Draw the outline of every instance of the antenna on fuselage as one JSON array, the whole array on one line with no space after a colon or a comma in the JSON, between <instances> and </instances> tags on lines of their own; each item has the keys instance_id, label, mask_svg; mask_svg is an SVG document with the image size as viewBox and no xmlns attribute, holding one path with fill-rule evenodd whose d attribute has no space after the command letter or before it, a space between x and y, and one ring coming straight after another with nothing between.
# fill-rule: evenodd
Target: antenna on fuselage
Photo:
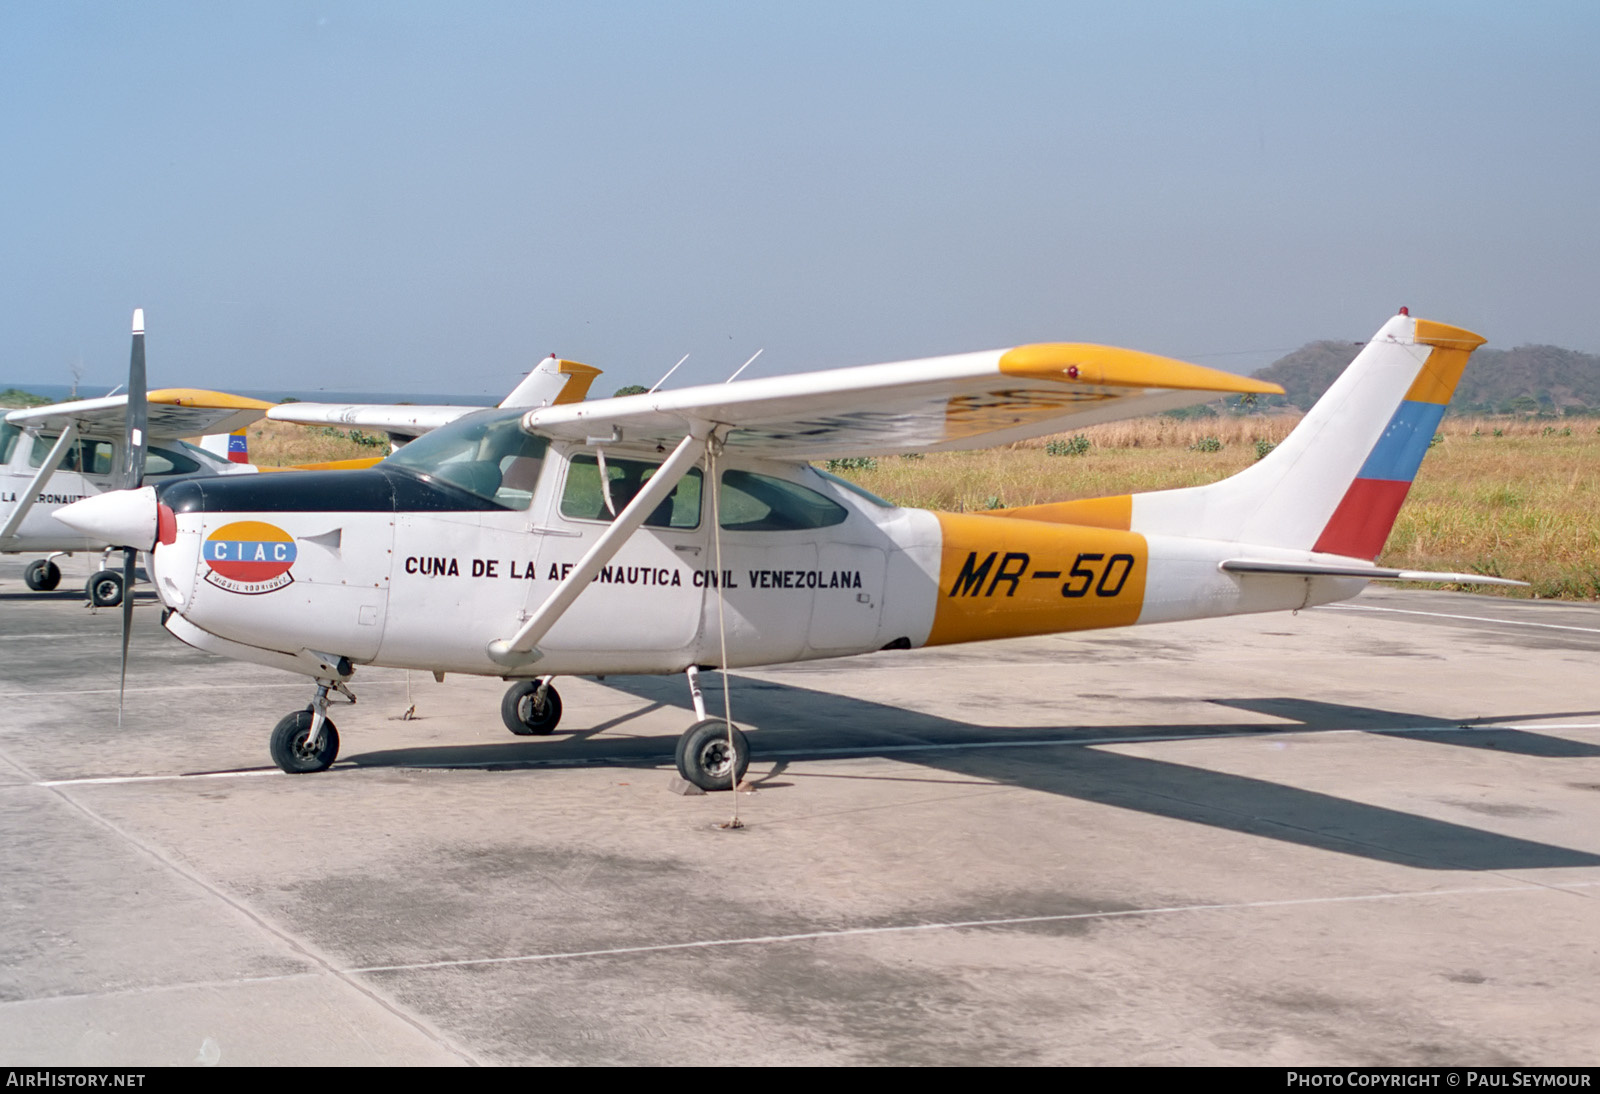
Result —
<instances>
[{"instance_id":1,"label":"antenna on fuselage","mask_svg":"<svg viewBox=\"0 0 1600 1094\"><path fill-rule=\"evenodd\" d=\"M759 349L724 382L729 384L752 363L758 357L764 352L764 347Z\"/></svg>"},{"instance_id":2,"label":"antenna on fuselage","mask_svg":"<svg viewBox=\"0 0 1600 1094\"><path fill-rule=\"evenodd\" d=\"M677 369L688 358L689 354L687 353L650 388L647 394L655 392Z\"/></svg>"}]
</instances>

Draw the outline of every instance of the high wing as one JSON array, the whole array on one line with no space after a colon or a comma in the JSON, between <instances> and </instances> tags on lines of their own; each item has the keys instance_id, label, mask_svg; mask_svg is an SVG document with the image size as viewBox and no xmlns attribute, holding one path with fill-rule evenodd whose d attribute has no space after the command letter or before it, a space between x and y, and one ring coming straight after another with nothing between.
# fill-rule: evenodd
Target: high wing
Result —
<instances>
[{"instance_id":1,"label":"high wing","mask_svg":"<svg viewBox=\"0 0 1600 1094\"><path fill-rule=\"evenodd\" d=\"M151 440L165 440L236 431L261 418L273 404L257 399L201 389L173 388L153 391L148 394L148 433ZM97 437L122 437L125 424L127 400L126 394L10 411L5 417L6 422L25 428L59 433L72 424L81 435Z\"/></svg>"},{"instance_id":2,"label":"high wing","mask_svg":"<svg viewBox=\"0 0 1600 1094\"><path fill-rule=\"evenodd\" d=\"M268 414L269 419L307 425L327 425L382 430L395 439L411 439L447 424L468 413L483 408L475 406L446 405L352 404L290 403L274 407ZM550 406L580 402L601 370L578 362L558 358L553 354L540 362L498 406L505 408Z\"/></svg>"},{"instance_id":3,"label":"high wing","mask_svg":"<svg viewBox=\"0 0 1600 1094\"><path fill-rule=\"evenodd\" d=\"M345 404L290 403L273 406L265 415L271 420L307 425L321 425L378 430L407 437L419 436L449 423L465 414L483 408L477 406L443 405Z\"/></svg>"},{"instance_id":4,"label":"high wing","mask_svg":"<svg viewBox=\"0 0 1600 1094\"><path fill-rule=\"evenodd\" d=\"M530 410L522 420L524 430L557 438L604 444L609 451L648 453L672 447L688 433L723 426L725 445L751 455L796 460L986 447L1113 420L1174 409L1227 394L1281 394L1277 385L1138 351L1089 344L1047 343L958 355L703 386Z\"/></svg>"}]
</instances>

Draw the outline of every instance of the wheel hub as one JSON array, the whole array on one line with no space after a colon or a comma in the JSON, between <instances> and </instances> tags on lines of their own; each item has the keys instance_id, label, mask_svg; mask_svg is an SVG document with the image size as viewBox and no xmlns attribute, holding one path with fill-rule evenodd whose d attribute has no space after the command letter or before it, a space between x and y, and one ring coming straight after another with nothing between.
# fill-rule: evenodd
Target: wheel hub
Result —
<instances>
[{"instance_id":1,"label":"wheel hub","mask_svg":"<svg viewBox=\"0 0 1600 1094\"><path fill-rule=\"evenodd\" d=\"M701 766L709 775L719 778L729 774L731 770L733 754L725 738L708 742L701 750L699 757Z\"/></svg>"}]
</instances>

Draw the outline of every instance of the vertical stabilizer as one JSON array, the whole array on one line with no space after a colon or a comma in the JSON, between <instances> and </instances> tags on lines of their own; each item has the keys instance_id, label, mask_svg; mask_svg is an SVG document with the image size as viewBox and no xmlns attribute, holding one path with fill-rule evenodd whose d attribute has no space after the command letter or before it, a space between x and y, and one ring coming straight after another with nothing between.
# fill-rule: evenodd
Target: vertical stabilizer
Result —
<instances>
[{"instance_id":1,"label":"vertical stabilizer","mask_svg":"<svg viewBox=\"0 0 1600 1094\"><path fill-rule=\"evenodd\" d=\"M244 427L227 434L210 434L202 437L199 444L202 448L231 462L244 464L249 462L247 432Z\"/></svg>"},{"instance_id":2,"label":"vertical stabilizer","mask_svg":"<svg viewBox=\"0 0 1600 1094\"><path fill-rule=\"evenodd\" d=\"M1133 531L1230 541L1372 559L1379 554L1473 349L1485 342L1480 336L1456 327L1412 317L1403 312L1386 323L1281 445L1258 463L1229 479L1203 487L1133 495L1131 522Z\"/></svg>"},{"instance_id":3,"label":"vertical stabilizer","mask_svg":"<svg viewBox=\"0 0 1600 1094\"><path fill-rule=\"evenodd\" d=\"M578 362L561 359L552 354L541 361L498 406L502 408L536 408L582 402L595 378L601 375L601 370Z\"/></svg>"}]
</instances>

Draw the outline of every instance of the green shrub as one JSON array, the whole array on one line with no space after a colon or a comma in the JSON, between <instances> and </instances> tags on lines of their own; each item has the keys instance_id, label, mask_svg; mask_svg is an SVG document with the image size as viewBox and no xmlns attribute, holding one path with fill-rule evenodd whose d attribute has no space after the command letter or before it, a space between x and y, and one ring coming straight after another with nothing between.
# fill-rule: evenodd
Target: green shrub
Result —
<instances>
[{"instance_id":1,"label":"green shrub","mask_svg":"<svg viewBox=\"0 0 1600 1094\"><path fill-rule=\"evenodd\" d=\"M1045 450L1048 456L1078 456L1086 454L1092 446L1090 440L1084 434L1076 434L1068 439L1054 439L1047 443Z\"/></svg>"}]
</instances>

